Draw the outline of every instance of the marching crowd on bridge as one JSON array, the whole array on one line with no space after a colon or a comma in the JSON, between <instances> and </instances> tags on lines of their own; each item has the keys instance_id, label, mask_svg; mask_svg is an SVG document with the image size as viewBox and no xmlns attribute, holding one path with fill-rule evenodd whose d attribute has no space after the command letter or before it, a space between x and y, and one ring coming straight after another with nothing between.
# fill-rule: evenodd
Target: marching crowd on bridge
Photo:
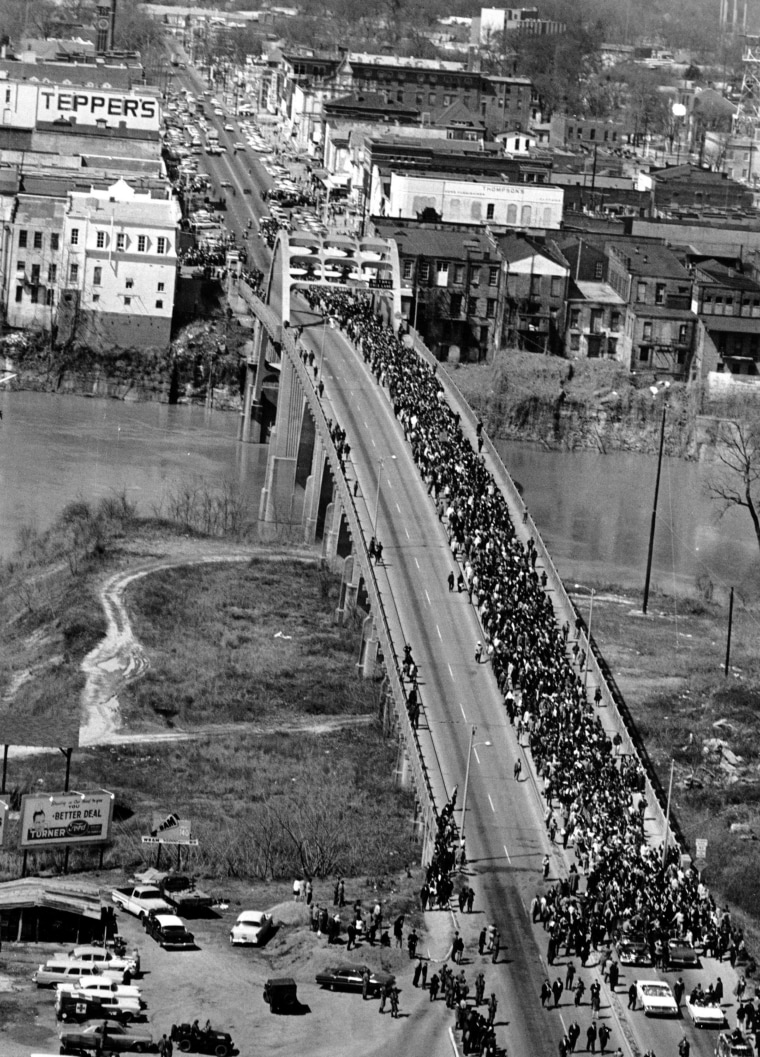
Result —
<instances>
[{"instance_id":1,"label":"marching crowd on bridge","mask_svg":"<svg viewBox=\"0 0 760 1057\"><path fill-rule=\"evenodd\" d=\"M720 909L693 867L682 865L679 848L672 846L664 853L646 842L644 773L637 757L618 755L619 739L610 740L596 712L602 694L590 701L581 673L586 658L571 640L569 625L559 626L534 540L522 543L503 497L482 456L482 427L478 427L474 445L464 434L458 416L447 403L435 367L414 355L377 315L370 297L316 289L305 294L313 308L334 318L359 350L382 387L387 388L396 417L402 425L416 463L448 531L452 553L463 567L466 587L487 636L487 652L511 722L516 726L519 742L529 748L537 775L543 780L547 831L574 860L567 876L536 894L533 921L540 920L547 932L549 965L562 953L586 966L593 950L604 972L614 943L627 934L643 934L657 964L664 965L669 936L686 937L718 956L746 963L748 976L755 970L740 930L726 909ZM760 1040L757 994L739 999L740 1022ZM450 865L438 856L436 885L438 891ZM564 1053L574 1050L575 1041L564 1037Z\"/></svg>"}]
</instances>

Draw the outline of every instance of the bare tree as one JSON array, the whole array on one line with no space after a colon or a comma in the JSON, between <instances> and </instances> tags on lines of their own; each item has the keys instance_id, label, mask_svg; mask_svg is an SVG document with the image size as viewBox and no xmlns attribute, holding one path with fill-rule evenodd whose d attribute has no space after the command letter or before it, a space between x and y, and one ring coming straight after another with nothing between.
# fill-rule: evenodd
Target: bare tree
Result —
<instances>
[{"instance_id":1,"label":"bare tree","mask_svg":"<svg viewBox=\"0 0 760 1057\"><path fill-rule=\"evenodd\" d=\"M746 508L752 521L757 542L760 549L760 421L756 408L752 416L719 421L712 434L718 468L707 483L707 494L722 504L721 515L733 507Z\"/></svg>"}]
</instances>

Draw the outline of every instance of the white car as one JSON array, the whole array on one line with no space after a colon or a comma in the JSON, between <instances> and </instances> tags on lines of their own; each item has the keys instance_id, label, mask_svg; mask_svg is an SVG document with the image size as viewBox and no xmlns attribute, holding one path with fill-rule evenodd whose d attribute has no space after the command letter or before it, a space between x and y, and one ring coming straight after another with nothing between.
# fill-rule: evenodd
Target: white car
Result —
<instances>
[{"instance_id":1,"label":"white car","mask_svg":"<svg viewBox=\"0 0 760 1057\"><path fill-rule=\"evenodd\" d=\"M710 1002L705 999L694 998L690 996L685 1001L686 1008L696 1027L723 1027L726 1022L725 1013L719 1004L715 1002Z\"/></svg>"},{"instance_id":2,"label":"white car","mask_svg":"<svg viewBox=\"0 0 760 1057\"><path fill-rule=\"evenodd\" d=\"M230 123L226 123L224 126L224 130L228 132L234 132L235 130L234 126Z\"/></svg>"},{"instance_id":3,"label":"white car","mask_svg":"<svg viewBox=\"0 0 760 1057\"><path fill-rule=\"evenodd\" d=\"M647 1015L678 1016L678 1006L669 985L665 982L656 980L636 980L636 987L637 997Z\"/></svg>"},{"instance_id":4,"label":"white car","mask_svg":"<svg viewBox=\"0 0 760 1057\"><path fill-rule=\"evenodd\" d=\"M80 979L73 983L58 984L56 989L58 992L65 991L75 994L94 994L106 997L110 996L133 1000L143 1004L141 989L137 986L121 984L96 976Z\"/></svg>"},{"instance_id":5,"label":"white car","mask_svg":"<svg viewBox=\"0 0 760 1057\"><path fill-rule=\"evenodd\" d=\"M70 959L82 962L96 964L103 968L115 970L128 971L132 974L137 973L137 961L131 956L118 957L114 952L98 946L90 945L84 945L75 948L67 955Z\"/></svg>"},{"instance_id":6,"label":"white car","mask_svg":"<svg viewBox=\"0 0 760 1057\"><path fill-rule=\"evenodd\" d=\"M238 917L230 932L230 945L258 945L262 943L272 930L273 926L272 916L262 912L250 910L242 912Z\"/></svg>"}]
</instances>

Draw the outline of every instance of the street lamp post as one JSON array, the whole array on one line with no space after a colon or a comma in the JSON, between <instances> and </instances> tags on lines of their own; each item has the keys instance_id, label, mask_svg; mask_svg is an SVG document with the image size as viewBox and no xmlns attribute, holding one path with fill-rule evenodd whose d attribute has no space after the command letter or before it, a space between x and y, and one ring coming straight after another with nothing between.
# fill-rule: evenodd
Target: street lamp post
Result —
<instances>
[{"instance_id":1,"label":"street lamp post","mask_svg":"<svg viewBox=\"0 0 760 1057\"><path fill-rule=\"evenodd\" d=\"M656 524L657 508L661 474L667 406L667 398L663 404L661 421L657 467L653 505L651 519L647 561L642 609L643 614L647 613L650 585ZM651 393L656 397L660 389L656 386L651 386ZM665 381L664 388L668 388L670 383Z\"/></svg>"},{"instance_id":2,"label":"street lamp post","mask_svg":"<svg viewBox=\"0 0 760 1057\"><path fill-rule=\"evenodd\" d=\"M470 734L467 761L462 806L462 817L460 829L460 847L464 847L465 835L466 811L471 760L472 754L474 749L480 746L491 746L490 740L485 741L475 744L474 737L477 729L474 724L470 730Z\"/></svg>"}]
</instances>

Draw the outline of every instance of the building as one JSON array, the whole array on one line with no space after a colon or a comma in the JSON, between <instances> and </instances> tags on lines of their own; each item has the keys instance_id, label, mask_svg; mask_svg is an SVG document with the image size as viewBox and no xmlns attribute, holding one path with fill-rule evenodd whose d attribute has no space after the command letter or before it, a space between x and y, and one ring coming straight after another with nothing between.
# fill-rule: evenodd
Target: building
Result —
<instances>
[{"instance_id":1,"label":"building","mask_svg":"<svg viewBox=\"0 0 760 1057\"><path fill-rule=\"evenodd\" d=\"M104 191L72 192L69 196L61 235L57 322L59 341L74 340L82 343L107 342L120 347L165 347L169 345L177 265L177 236L181 214L176 198L154 199L148 194L137 193L126 181L120 180Z\"/></svg>"},{"instance_id":2,"label":"building","mask_svg":"<svg viewBox=\"0 0 760 1057\"><path fill-rule=\"evenodd\" d=\"M60 282L61 239L66 202L64 198L30 194L20 194L14 199L8 227L9 241L8 251L0 268L3 312L7 325L13 328L52 331L57 305L57 293Z\"/></svg>"},{"instance_id":3,"label":"building","mask_svg":"<svg viewBox=\"0 0 760 1057\"><path fill-rule=\"evenodd\" d=\"M479 16L473 17L471 24L471 46L478 47L494 43L498 46L504 44L508 34L515 33L526 34L538 36L558 34L566 32L566 23L550 20L540 19L537 7L511 9L481 8Z\"/></svg>"},{"instance_id":4,"label":"building","mask_svg":"<svg viewBox=\"0 0 760 1057\"><path fill-rule=\"evenodd\" d=\"M651 172L654 215L677 215L685 213L698 213L709 210L716 210L726 213L730 211L750 212L754 214L752 193L747 187L733 179L724 172L715 172L688 165L679 165Z\"/></svg>"},{"instance_id":5,"label":"building","mask_svg":"<svg viewBox=\"0 0 760 1057\"><path fill-rule=\"evenodd\" d=\"M735 375L747 380L760 376L760 284L738 269L711 259L693 268L695 280L693 310L699 316L692 377L703 377L712 372Z\"/></svg>"},{"instance_id":6,"label":"building","mask_svg":"<svg viewBox=\"0 0 760 1057\"><path fill-rule=\"evenodd\" d=\"M579 280L570 281L566 309L566 326L564 338L564 353L569 359L582 358L606 358L619 360L624 357L624 349L620 344L626 319L626 305L622 297L605 281Z\"/></svg>"},{"instance_id":7,"label":"building","mask_svg":"<svg viewBox=\"0 0 760 1057\"><path fill-rule=\"evenodd\" d=\"M555 246L541 245L531 238L521 235L510 234L496 239L503 263L502 268L504 277L503 344L535 352L560 354L562 350L562 339L569 274L569 265Z\"/></svg>"},{"instance_id":8,"label":"building","mask_svg":"<svg viewBox=\"0 0 760 1057\"><path fill-rule=\"evenodd\" d=\"M395 240L398 248L402 285L402 314L439 359L485 360L498 347L502 326L502 272L500 256L494 240L483 234L439 229L425 225L399 225L393 221L374 218L373 231L380 237Z\"/></svg>"},{"instance_id":9,"label":"building","mask_svg":"<svg viewBox=\"0 0 760 1057\"><path fill-rule=\"evenodd\" d=\"M489 133L493 136L510 129L526 131L541 119L540 99L529 78L517 76L488 76L485 80L485 89L481 106L483 118Z\"/></svg>"}]
</instances>

